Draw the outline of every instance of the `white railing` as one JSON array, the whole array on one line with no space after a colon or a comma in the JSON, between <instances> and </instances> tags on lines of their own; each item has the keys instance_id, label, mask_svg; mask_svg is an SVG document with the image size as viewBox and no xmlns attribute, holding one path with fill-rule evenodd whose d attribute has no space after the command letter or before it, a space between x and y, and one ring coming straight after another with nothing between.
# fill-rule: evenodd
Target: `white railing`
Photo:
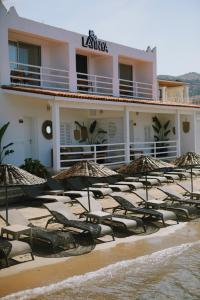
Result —
<instances>
[{"instance_id":1,"label":"white railing","mask_svg":"<svg viewBox=\"0 0 200 300\"><path fill-rule=\"evenodd\" d=\"M153 142L155 141L149 142L134 142L130 143L130 160L132 160L138 157L143 154L152 156L156 158L163 159L174 159L178 156L177 141L175 140L171 140L167 141L163 141Z\"/></svg>"},{"instance_id":2,"label":"white railing","mask_svg":"<svg viewBox=\"0 0 200 300\"><path fill-rule=\"evenodd\" d=\"M134 97L146 99L153 99L153 88L152 84L148 83L132 81L129 80L119 79L119 92L121 97L130 97L130 98Z\"/></svg>"},{"instance_id":3,"label":"white railing","mask_svg":"<svg viewBox=\"0 0 200 300\"><path fill-rule=\"evenodd\" d=\"M69 72L66 70L51 68L43 66L39 66L21 63L15 62L10 62L10 75L11 83L16 85L29 86L38 86L48 88L65 90L69 90Z\"/></svg>"},{"instance_id":4,"label":"white railing","mask_svg":"<svg viewBox=\"0 0 200 300\"><path fill-rule=\"evenodd\" d=\"M97 162L97 163L107 165L118 165L123 164L128 160L132 161L142 155L150 155L156 158L163 159L168 159L172 160L177 157L177 140L169 140L171 141L147 142L131 142L127 148L125 143L100 144L100 145L95 144L91 145L60 145L60 169L64 169L71 166L79 161L85 160ZM130 157L126 158L126 148L130 149Z\"/></svg>"},{"instance_id":5,"label":"white railing","mask_svg":"<svg viewBox=\"0 0 200 300\"><path fill-rule=\"evenodd\" d=\"M77 73L77 90L81 92L88 93L96 94L109 95L113 95L113 78L104 76L88 74L84 73Z\"/></svg>"},{"instance_id":6,"label":"white railing","mask_svg":"<svg viewBox=\"0 0 200 300\"><path fill-rule=\"evenodd\" d=\"M90 160L96 162L100 164L111 165L116 165L125 163L125 143L115 143L113 144L104 144L96 145L98 144L90 145L61 145L60 148L60 168L63 169L70 166L79 161L86 160Z\"/></svg>"}]
</instances>

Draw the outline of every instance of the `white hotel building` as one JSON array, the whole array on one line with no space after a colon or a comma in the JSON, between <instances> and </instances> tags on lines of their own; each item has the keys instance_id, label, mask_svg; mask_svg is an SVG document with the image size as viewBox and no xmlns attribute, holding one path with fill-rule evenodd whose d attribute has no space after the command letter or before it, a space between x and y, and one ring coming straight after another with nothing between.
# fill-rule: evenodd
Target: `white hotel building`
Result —
<instances>
[{"instance_id":1,"label":"white hotel building","mask_svg":"<svg viewBox=\"0 0 200 300\"><path fill-rule=\"evenodd\" d=\"M25 158L31 157L39 160L47 167L52 167L56 171L66 167L79 160L86 159L113 166L128 162L142 153L169 159L190 150L200 152L200 106L190 104L188 100L188 86L183 87L184 97L179 101L175 98L170 99L159 95L159 89L165 94L166 88L163 81L158 90L156 63L156 49L139 50L103 40L96 37L94 32L90 31L89 35L83 35L22 18L17 13L13 7L8 12L0 0L0 127L8 121L11 122L3 142L13 142L14 153L8 157L8 162L19 165L23 163ZM163 124L170 119L170 125L169 142L155 143L151 119L156 116ZM95 133L88 140L86 130L95 119L97 123ZM102 129L106 132L96 136L97 131ZM76 125L75 120L82 126ZM51 125L53 132L51 135Z\"/></svg>"}]
</instances>

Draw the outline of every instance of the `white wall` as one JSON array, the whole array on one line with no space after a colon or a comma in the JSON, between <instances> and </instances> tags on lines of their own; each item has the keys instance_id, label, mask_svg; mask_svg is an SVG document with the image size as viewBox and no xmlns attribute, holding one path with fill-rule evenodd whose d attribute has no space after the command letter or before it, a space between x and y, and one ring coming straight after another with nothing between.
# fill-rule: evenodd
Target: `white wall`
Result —
<instances>
[{"instance_id":1,"label":"white wall","mask_svg":"<svg viewBox=\"0 0 200 300\"><path fill-rule=\"evenodd\" d=\"M50 166L51 160L50 152L52 147L52 140L48 140L44 138L41 131L42 123L46 120L51 120L51 112L47 111L47 102L34 98L28 98L21 96L12 96L0 95L0 106L5 108L0 110L0 124L1 126L9 121L10 125L6 133L3 143L4 144L12 142L14 143L13 148L15 152L11 155L8 159L10 163L14 163L18 165L22 164L24 159L24 129L25 123L19 123L20 119L24 120L24 117L31 117L33 122L33 136L29 138L32 139L33 151L33 158L38 159L47 166Z\"/></svg>"},{"instance_id":2,"label":"white wall","mask_svg":"<svg viewBox=\"0 0 200 300\"><path fill-rule=\"evenodd\" d=\"M194 128L193 117L192 115L182 114L180 117L180 126L181 136L180 134L181 140L181 154L183 154L189 151L195 151L194 136ZM190 129L188 133L185 133L183 130L183 122L184 122L187 121L190 123Z\"/></svg>"}]
</instances>

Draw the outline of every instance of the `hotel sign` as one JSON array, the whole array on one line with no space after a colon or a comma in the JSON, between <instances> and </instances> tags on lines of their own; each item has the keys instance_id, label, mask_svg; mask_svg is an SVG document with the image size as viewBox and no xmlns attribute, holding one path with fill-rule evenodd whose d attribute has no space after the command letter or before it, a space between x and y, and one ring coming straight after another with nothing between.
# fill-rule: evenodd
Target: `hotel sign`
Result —
<instances>
[{"instance_id":1,"label":"hotel sign","mask_svg":"<svg viewBox=\"0 0 200 300\"><path fill-rule=\"evenodd\" d=\"M82 38L82 46L86 48L89 48L94 50L98 50L104 52L108 52L108 50L106 42L104 42L100 40L98 40L96 35L95 35L93 30L89 30L89 34L87 38L83 37Z\"/></svg>"}]
</instances>

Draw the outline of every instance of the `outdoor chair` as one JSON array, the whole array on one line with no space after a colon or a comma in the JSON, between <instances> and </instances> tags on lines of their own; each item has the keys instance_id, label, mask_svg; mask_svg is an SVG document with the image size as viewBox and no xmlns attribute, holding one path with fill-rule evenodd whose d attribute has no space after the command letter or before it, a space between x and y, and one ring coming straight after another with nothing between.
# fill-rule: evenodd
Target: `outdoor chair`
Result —
<instances>
[{"instance_id":1,"label":"outdoor chair","mask_svg":"<svg viewBox=\"0 0 200 300\"><path fill-rule=\"evenodd\" d=\"M134 181L143 183L143 185L146 185L147 182L147 186L151 187L155 185L160 185L160 183L157 179L147 178L147 181L146 178L142 177L126 177L125 180L128 181L132 182Z\"/></svg>"},{"instance_id":2,"label":"outdoor chair","mask_svg":"<svg viewBox=\"0 0 200 300\"><path fill-rule=\"evenodd\" d=\"M158 176L149 174L147 175L147 179L154 179L158 180L160 184L167 183L168 183L168 179L167 178L163 176L160 176L156 175ZM145 178L144 176L143 178Z\"/></svg>"},{"instance_id":3,"label":"outdoor chair","mask_svg":"<svg viewBox=\"0 0 200 300\"><path fill-rule=\"evenodd\" d=\"M34 200L54 201L58 201L64 203L68 203L73 204L73 200L68 196L67 195L61 196L48 194L48 191L45 189L40 188L42 187L36 186L23 186L22 189L26 197L27 197Z\"/></svg>"},{"instance_id":4,"label":"outdoor chair","mask_svg":"<svg viewBox=\"0 0 200 300\"><path fill-rule=\"evenodd\" d=\"M200 190L195 189L194 188L192 193L191 188L191 183L178 183L179 186L183 189L186 196L191 196L198 199L200 198Z\"/></svg>"},{"instance_id":5,"label":"outdoor chair","mask_svg":"<svg viewBox=\"0 0 200 300\"><path fill-rule=\"evenodd\" d=\"M179 193L174 191L172 188L168 187L158 187L159 190L163 192L166 196L165 200L170 200L173 202L171 203L176 202L183 203L191 205L195 205L197 208L200 204L200 201L191 199L191 198L187 196L183 196L183 195Z\"/></svg>"},{"instance_id":6,"label":"outdoor chair","mask_svg":"<svg viewBox=\"0 0 200 300\"><path fill-rule=\"evenodd\" d=\"M119 205L113 209L113 213L117 210L124 210L126 215L128 211L129 212L143 215L143 218L147 217L145 216L156 218L154 219L161 220L164 226L166 225L165 221L170 220L175 220L179 224L177 216L173 211L161 210L160 209L158 210L147 208L141 208L137 207L124 196L125 197L115 195L111 195L111 196Z\"/></svg>"},{"instance_id":7,"label":"outdoor chair","mask_svg":"<svg viewBox=\"0 0 200 300\"><path fill-rule=\"evenodd\" d=\"M111 235L113 241L114 240L115 240L112 228L108 226L100 224L96 224L80 220L77 216L72 213L63 203L56 202L52 203L47 203L43 205L49 210L53 217L48 220L46 225L46 229L50 223L57 223L62 224L64 229L69 228L79 229L83 231L84 232L89 232L93 238L94 240L107 235Z\"/></svg>"},{"instance_id":8,"label":"outdoor chair","mask_svg":"<svg viewBox=\"0 0 200 300\"><path fill-rule=\"evenodd\" d=\"M76 244L74 239L71 233L69 232L63 232L56 230L48 230L44 228L36 226L29 222L19 210L15 209L9 209L8 220L9 225L14 225L16 224L31 227L32 234L32 238L38 240L39 240L48 244L52 247L53 251L57 248L65 249L72 245L76 248ZM5 222L6 220L6 214L5 210L0 210L0 216Z\"/></svg>"},{"instance_id":9,"label":"outdoor chair","mask_svg":"<svg viewBox=\"0 0 200 300\"><path fill-rule=\"evenodd\" d=\"M121 184L115 183L117 184L101 183L94 183L92 186L92 188L99 188L97 187L101 188L105 187L106 189L105 185L107 185L107 188L109 188L113 191L120 191L124 192L129 191L132 189L128 186L130 185Z\"/></svg>"},{"instance_id":10,"label":"outdoor chair","mask_svg":"<svg viewBox=\"0 0 200 300\"><path fill-rule=\"evenodd\" d=\"M111 188L107 187L105 188L89 187L89 191L92 191L95 196L95 197L99 198L103 198L106 195L108 195L112 193L114 191ZM87 190L87 188L84 188L83 191Z\"/></svg>"},{"instance_id":11,"label":"outdoor chair","mask_svg":"<svg viewBox=\"0 0 200 300\"><path fill-rule=\"evenodd\" d=\"M191 175L187 172L175 169L172 170L167 172L168 174L172 174L177 175L179 176L180 180L185 180L189 178L190 176Z\"/></svg>"},{"instance_id":12,"label":"outdoor chair","mask_svg":"<svg viewBox=\"0 0 200 300\"><path fill-rule=\"evenodd\" d=\"M172 183L176 180L180 180L180 177L178 175L174 174L159 172L152 172L151 171L150 176L152 175L154 176L165 177L170 184L170 182Z\"/></svg>"},{"instance_id":13,"label":"outdoor chair","mask_svg":"<svg viewBox=\"0 0 200 300\"><path fill-rule=\"evenodd\" d=\"M5 260L7 268L9 265L9 259L15 257L19 255L30 254L31 256L31 260L34 260L34 256L32 252L32 250L29 244L28 243L16 240L9 241L6 239L2 237L0 237L0 260Z\"/></svg>"},{"instance_id":14,"label":"outdoor chair","mask_svg":"<svg viewBox=\"0 0 200 300\"><path fill-rule=\"evenodd\" d=\"M85 211L86 216L88 212L91 213L98 218L99 217L101 218L103 212L104 216L104 219L106 224L111 224L111 226L118 225L122 225L125 229L130 230L134 229L140 226L141 227L143 228L144 232L146 232L146 229L143 222L140 218L136 217L129 218L125 218L125 216L117 215L113 215L115 214L110 215L110 213L103 211L103 209L100 202L93 198L90 198L90 210L89 212L89 207L88 198L86 197L81 197L77 199L77 200L83 208Z\"/></svg>"},{"instance_id":15,"label":"outdoor chair","mask_svg":"<svg viewBox=\"0 0 200 300\"><path fill-rule=\"evenodd\" d=\"M141 199L142 201L139 205L144 204L146 207L159 208L165 209L176 212L179 215L184 216L189 219L190 211L192 211L190 206L184 206L179 204L178 206L172 204L168 205L166 201L157 199L148 194L148 202L146 199L146 192L144 191L134 191L133 193Z\"/></svg>"}]
</instances>

